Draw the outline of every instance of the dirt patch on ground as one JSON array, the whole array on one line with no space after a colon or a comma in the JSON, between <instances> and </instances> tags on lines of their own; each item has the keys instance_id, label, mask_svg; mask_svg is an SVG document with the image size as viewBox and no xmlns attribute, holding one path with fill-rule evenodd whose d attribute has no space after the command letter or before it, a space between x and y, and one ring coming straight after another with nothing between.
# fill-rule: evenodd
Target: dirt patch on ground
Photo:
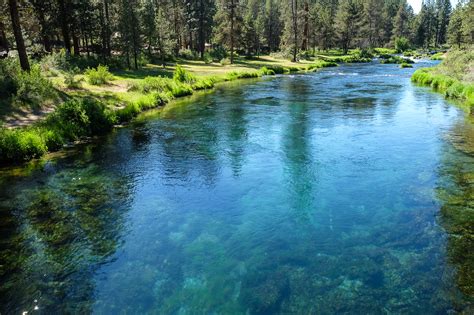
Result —
<instances>
[{"instance_id":1,"label":"dirt patch on ground","mask_svg":"<svg viewBox=\"0 0 474 315\"><path fill-rule=\"evenodd\" d=\"M2 119L3 121L2 127L11 128L22 127L30 125L37 121L42 119L55 110L55 106L46 107L32 110L30 109L26 110L21 110L7 116Z\"/></svg>"}]
</instances>

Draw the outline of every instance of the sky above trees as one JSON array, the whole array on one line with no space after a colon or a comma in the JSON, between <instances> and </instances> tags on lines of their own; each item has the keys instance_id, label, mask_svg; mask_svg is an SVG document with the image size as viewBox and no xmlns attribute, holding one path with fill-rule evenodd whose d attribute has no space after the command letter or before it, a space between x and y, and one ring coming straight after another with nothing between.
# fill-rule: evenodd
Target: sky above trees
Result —
<instances>
[{"instance_id":1,"label":"sky above trees","mask_svg":"<svg viewBox=\"0 0 474 315\"><path fill-rule=\"evenodd\" d=\"M415 13L418 13L420 11L422 2L424 0L408 0L408 2L413 8ZM458 0L451 0L453 7L457 4Z\"/></svg>"}]
</instances>

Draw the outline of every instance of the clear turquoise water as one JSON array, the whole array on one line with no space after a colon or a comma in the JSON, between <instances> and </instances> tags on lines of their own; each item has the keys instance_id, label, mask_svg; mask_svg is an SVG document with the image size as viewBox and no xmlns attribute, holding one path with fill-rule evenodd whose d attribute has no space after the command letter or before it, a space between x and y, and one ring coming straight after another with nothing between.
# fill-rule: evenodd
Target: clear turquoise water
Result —
<instances>
[{"instance_id":1,"label":"clear turquoise water","mask_svg":"<svg viewBox=\"0 0 474 315\"><path fill-rule=\"evenodd\" d=\"M462 137L469 124L461 111L427 89L413 86L409 80L412 70L389 65L345 65L306 75L285 76L229 85L168 106L165 110L149 114L129 127L116 130L112 135L59 156L21 168L5 169L0 174L0 266L0 312L7 314L28 311L36 313L157 314L400 314L431 314L468 309L472 301L459 290L457 266L450 257L450 240L441 222L440 211L451 195L463 190L453 178L463 168L473 165L473 157L454 148L452 139ZM440 197L440 188L447 198Z\"/></svg>"}]
</instances>

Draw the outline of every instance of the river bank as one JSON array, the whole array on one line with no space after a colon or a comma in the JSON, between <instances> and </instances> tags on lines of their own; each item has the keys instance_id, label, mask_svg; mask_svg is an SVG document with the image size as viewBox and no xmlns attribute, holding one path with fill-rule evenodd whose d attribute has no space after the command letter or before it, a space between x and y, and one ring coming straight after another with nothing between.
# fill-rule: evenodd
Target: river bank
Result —
<instances>
[{"instance_id":1,"label":"river bank","mask_svg":"<svg viewBox=\"0 0 474 315\"><path fill-rule=\"evenodd\" d=\"M464 50L454 50L448 53L446 58L436 67L419 69L413 75L411 79L414 83L430 87L437 92L442 93L447 98L455 100L469 107L474 106L474 51L471 47Z\"/></svg>"}]
</instances>

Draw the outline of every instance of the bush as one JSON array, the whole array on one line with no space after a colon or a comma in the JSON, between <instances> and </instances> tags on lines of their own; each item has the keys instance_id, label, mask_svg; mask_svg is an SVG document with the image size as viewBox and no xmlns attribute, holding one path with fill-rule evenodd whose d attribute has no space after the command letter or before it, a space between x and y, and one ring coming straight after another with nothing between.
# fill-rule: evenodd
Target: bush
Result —
<instances>
[{"instance_id":1,"label":"bush","mask_svg":"<svg viewBox=\"0 0 474 315\"><path fill-rule=\"evenodd\" d=\"M30 72L22 71L18 73L15 81L16 85L16 94L14 97L13 101L31 105L41 106L46 100L51 100L57 97L57 93L53 86L51 82L42 75L40 65L32 65Z\"/></svg>"},{"instance_id":2,"label":"bush","mask_svg":"<svg viewBox=\"0 0 474 315\"><path fill-rule=\"evenodd\" d=\"M311 71L312 70L329 67L336 67L339 65L335 62L322 60L318 60L317 62L310 65L309 65L307 69Z\"/></svg>"},{"instance_id":3,"label":"bush","mask_svg":"<svg viewBox=\"0 0 474 315\"><path fill-rule=\"evenodd\" d=\"M268 70L270 70L274 72L276 74L281 74L288 73L289 71L289 69L285 68L286 67L275 65L271 65L273 66L267 66Z\"/></svg>"},{"instance_id":4,"label":"bush","mask_svg":"<svg viewBox=\"0 0 474 315\"><path fill-rule=\"evenodd\" d=\"M276 74L274 70L272 69L270 69L265 66L263 67L261 67L259 71L260 71L262 75L274 75Z\"/></svg>"},{"instance_id":5,"label":"bush","mask_svg":"<svg viewBox=\"0 0 474 315\"><path fill-rule=\"evenodd\" d=\"M8 59L0 60L0 99L6 99L16 94L17 90L17 84L16 79L18 75L21 71L19 64L16 59L6 58Z\"/></svg>"},{"instance_id":6,"label":"bush","mask_svg":"<svg viewBox=\"0 0 474 315\"><path fill-rule=\"evenodd\" d=\"M224 58L220 60L220 64L224 66L232 64L231 63L231 62L229 58Z\"/></svg>"},{"instance_id":7,"label":"bush","mask_svg":"<svg viewBox=\"0 0 474 315\"><path fill-rule=\"evenodd\" d=\"M444 53L440 52L438 53L437 53L431 56L430 59L433 60L443 60L444 58Z\"/></svg>"},{"instance_id":8,"label":"bush","mask_svg":"<svg viewBox=\"0 0 474 315\"><path fill-rule=\"evenodd\" d=\"M195 60L199 59L198 56L197 52L193 51L189 49L180 49L178 53L178 56L181 58L191 60Z\"/></svg>"},{"instance_id":9,"label":"bush","mask_svg":"<svg viewBox=\"0 0 474 315\"><path fill-rule=\"evenodd\" d=\"M81 71L77 67L73 69L72 70L65 73L65 77L64 82L65 84L68 89L77 89L81 88L83 79L82 78L78 79L76 79L76 75Z\"/></svg>"},{"instance_id":10,"label":"bush","mask_svg":"<svg viewBox=\"0 0 474 315\"><path fill-rule=\"evenodd\" d=\"M238 79L253 78L257 78L261 76L262 75L261 73L257 71L253 72L241 71L243 72L233 71L229 73L228 73L225 80L228 81L232 81Z\"/></svg>"},{"instance_id":11,"label":"bush","mask_svg":"<svg viewBox=\"0 0 474 315\"><path fill-rule=\"evenodd\" d=\"M88 82L93 85L101 85L106 84L113 79L113 75L108 71L108 67L103 65L100 65L96 68L88 68L85 72L86 77Z\"/></svg>"},{"instance_id":12,"label":"bush","mask_svg":"<svg viewBox=\"0 0 474 315\"><path fill-rule=\"evenodd\" d=\"M69 64L67 56L66 51L65 49L62 49L58 52L54 52L46 55L41 59L40 64L42 71L44 72L67 71L69 68Z\"/></svg>"},{"instance_id":13,"label":"bush","mask_svg":"<svg viewBox=\"0 0 474 315\"><path fill-rule=\"evenodd\" d=\"M205 63L205 64L209 64L213 62L213 59L210 53L209 52L205 52L203 56L203 58L202 58Z\"/></svg>"},{"instance_id":14,"label":"bush","mask_svg":"<svg viewBox=\"0 0 474 315\"><path fill-rule=\"evenodd\" d=\"M391 56L387 58L383 58L380 62L382 64L412 64L415 62L410 59L396 56Z\"/></svg>"},{"instance_id":15,"label":"bush","mask_svg":"<svg viewBox=\"0 0 474 315\"><path fill-rule=\"evenodd\" d=\"M177 65L173 75L173 80L174 80L178 82L192 84L196 81L196 77L188 71L183 68L179 65Z\"/></svg>"},{"instance_id":16,"label":"bush","mask_svg":"<svg viewBox=\"0 0 474 315\"><path fill-rule=\"evenodd\" d=\"M216 82L216 79L212 77L208 78L201 78L196 81L192 86L193 89L196 90L210 89L213 88Z\"/></svg>"},{"instance_id":17,"label":"bush","mask_svg":"<svg viewBox=\"0 0 474 315\"><path fill-rule=\"evenodd\" d=\"M42 156L47 152L47 148L45 140L41 136L39 130L32 128L27 128L23 129L4 129L0 130L0 161L4 162L7 161L23 161Z\"/></svg>"},{"instance_id":18,"label":"bush","mask_svg":"<svg viewBox=\"0 0 474 315\"><path fill-rule=\"evenodd\" d=\"M395 39L395 48L397 51L397 52L401 53L409 49L410 47L410 43L408 39L404 37L399 37Z\"/></svg>"},{"instance_id":19,"label":"bush","mask_svg":"<svg viewBox=\"0 0 474 315\"><path fill-rule=\"evenodd\" d=\"M214 61L220 61L225 58L227 57L227 53L223 46L216 46L218 47L214 47L210 52L210 55Z\"/></svg>"},{"instance_id":20,"label":"bush","mask_svg":"<svg viewBox=\"0 0 474 315\"><path fill-rule=\"evenodd\" d=\"M413 65L411 64L406 63L402 63L401 65L400 63L400 68L413 68Z\"/></svg>"}]
</instances>

